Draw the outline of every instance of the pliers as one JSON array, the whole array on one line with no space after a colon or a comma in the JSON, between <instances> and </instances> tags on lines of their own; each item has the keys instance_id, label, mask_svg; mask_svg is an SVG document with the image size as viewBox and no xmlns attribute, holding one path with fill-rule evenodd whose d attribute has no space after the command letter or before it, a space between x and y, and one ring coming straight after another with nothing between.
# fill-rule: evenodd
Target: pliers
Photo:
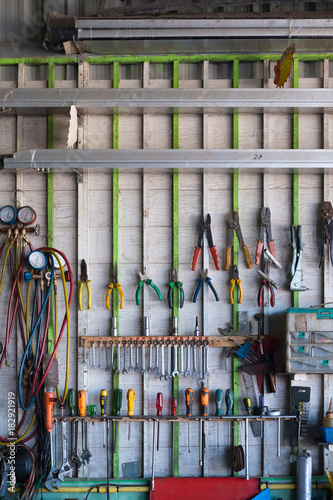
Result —
<instances>
[{"instance_id":1,"label":"pliers","mask_svg":"<svg viewBox=\"0 0 333 500\"><path fill-rule=\"evenodd\" d=\"M198 239L198 243L195 247L192 263L192 267L191 268L193 272L196 267L199 256L201 252L204 233L206 232L208 243L215 266L216 270L220 270L218 257L216 249L216 245L213 244L211 229L211 218L210 214L207 214L206 222L203 215L201 216L200 223L200 230Z\"/></svg>"},{"instance_id":2,"label":"pliers","mask_svg":"<svg viewBox=\"0 0 333 500\"><path fill-rule=\"evenodd\" d=\"M108 290L106 296L106 307L109 311L110 309L110 296L114 286L117 288L120 298L120 309L123 309L124 305L124 295L120 284L118 281L117 263L116 262L115 269L112 273L111 277L111 281L109 285L108 286Z\"/></svg>"},{"instance_id":3,"label":"pliers","mask_svg":"<svg viewBox=\"0 0 333 500\"><path fill-rule=\"evenodd\" d=\"M321 251L319 267L321 267L324 260L324 252L325 244L329 245L328 246L330 259L332 266L333 264L333 223L332 225L333 210L331 202L324 202L321 207Z\"/></svg>"},{"instance_id":4,"label":"pliers","mask_svg":"<svg viewBox=\"0 0 333 500\"><path fill-rule=\"evenodd\" d=\"M248 268L252 269L253 265L250 256L248 248L245 244L243 238L239 222L239 215L237 211L234 212L234 218L231 210L228 215L228 222L229 226L228 235L228 244L226 252L225 270L229 270L231 263L231 250L233 246L234 240L234 230L236 230L237 237L239 241L239 243L243 250Z\"/></svg>"},{"instance_id":5,"label":"pliers","mask_svg":"<svg viewBox=\"0 0 333 500\"><path fill-rule=\"evenodd\" d=\"M140 280L137 287L136 294L136 305L139 306L140 304L140 291L143 287L143 283L145 282L153 288L156 292L160 301L163 301L162 296L160 291L157 286L153 283L152 279L148 278L145 274L142 274L138 269L139 277L140 275Z\"/></svg>"},{"instance_id":6,"label":"pliers","mask_svg":"<svg viewBox=\"0 0 333 500\"><path fill-rule=\"evenodd\" d=\"M275 293L274 288L271 281L269 277L268 265L268 261L266 259L264 269L264 275L266 275L262 280L261 284L259 288L257 300L258 306L260 307L262 306L263 298L263 293L266 285L267 288L270 293L270 301L271 307L274 307L275 303Z\"/></svg>"},{"instance_id":7,"label":"pliers","mask_svg":"<svg viewBox=\"0 0 333 500\"><path fill-rule=\"evenodd\" d=\"M81 270L80 281L78 281L79 288L78 289L78 298L79 310L82 311L83 309L83 297L82 299L84 285L86 286L87 294L87 308L89 311L92 307L92 297L90 285L91 281L92 280L88 280L87 269L87 265L85 260L83 259L81 262Z\"/></svg>"},{"instance_id":8,"label":"pliers","mask_svg":"<svg viewBox=\"0 0 333 500\"><path fill-rule=\"evenodd\" d=\"M258 265L260 264L260 260L264 244L265 230L267 233L267 242L268 248L271 254L276 258L276 253L274 240L272 239L271 226L271 210L267 207L263 207L261 211L261 222L259 238L257 241L257 244L255 260L255 264Z\"/></svg>"},{"instance_id":9,"label":"pliers","mask_svg":"<svg viewBox=\"0 0 333 500\"><path fill-rule=\"evenodd\" d=\"M202 271L201 276L198 281L193 297L193 303L196 303L197 298L200 290L202 286L203 282L207 282L209 286L214 294L216 301L219 301L219 297L215 288L213 285L210 277L208 277L208 269L204 270L206 271Z\"/></svg>"},{"instance_id":10,"label":"pliers","mask_svg":"<svg viewBox=\"0 0 333 500\"><path fill-rule=\"evenodd\" d=\"M235 285L237 285L239 294L238 299L238 303L241 304L243 297L242 281L239 277L239 273L238 269L236 265L234 265L233 268L233 273L232 278L230 282L231 283L230 292L230 301L233 306L234 302L234 299L233 294Z\"/></svg>"},{"instance_id":11,"label":"pliers","mask_svg":"<svg viewBox=\"0 0 333 500\"><path fill-rule=\"evenodd\" d=\"M182 308L184 304L185 297L184 293L183 284L182 282L178 281L178 275L177 270L173 267L171 274L171 280L169 284L169 287L167 297L168 302L170 310L171 309L173 309L173 291L175 287L178 288L179 292L179 304L180 308Z\"/></svg>"}]
</instances>

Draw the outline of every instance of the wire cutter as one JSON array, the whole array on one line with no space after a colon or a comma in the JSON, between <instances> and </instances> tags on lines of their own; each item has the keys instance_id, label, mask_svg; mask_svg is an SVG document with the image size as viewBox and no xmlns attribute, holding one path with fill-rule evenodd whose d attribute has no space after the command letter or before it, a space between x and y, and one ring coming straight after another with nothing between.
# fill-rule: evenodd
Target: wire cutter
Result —
<instances>
[{"instance_id":1,"label":"wire cutter","mask_svg":"<svg viewBox=\"0 0 333 500\"><path fill-rule=\"evenodd\" d=\"M207 214L206 222L203 215L201 216L200 223L200 229L197 246L195 246L195 249L192 262L192 271L194 271L196 267L199 256L201 252L204 233L206 232L208 242L211 253L215 266L216 270L220 270L218 257L216 249L216 245L213 244L211 229L211 218L210 214Z\"/></svg>"},{"instance_id":2,"label":"wire cutter","mask_svg":"<svg viewBox=\"0 0 333 500\"><path fill-rule=\"evenodd\" d=\"M140 292L143 286L144 281L145 282L153 288L156 292L160 301L163 301L162 296L160 291L157 286L153 283L152 279L148 278L145 274L142 274L138 269L139 277L140 275L140 280L137 287L136 294L136 305L139 306L140 304Z\"/></svg>"},{"instance_id":3,"label":"wire cutter","mask_svg":"<svg viewBox=\"0 0 333 500\"><path fill-rule=\"evenodd\" d=\"M210 277L208 277L208 269L204 270L206 271L202 271L201 276L198 281L193 297L193 303L196 303L197 298L200 290L202 286L203 282L207 282L209 286L214 294L216 301L219 301L219 297Z\"/></svg>"},{"instance_id":4,"label":"wire cutter","mask_svg":"<svg viewBox=\"0 0 333 500\"><path fill-rule=\"evenodd\" d=\"M179 292L179 304L180 308L182 308L184 304L185 297L184 293L183 284L182 282L178 281L178 276L177 271L174 267L171 273L171 280L169 284L169 287L167 297L168 302L170 310L171 309L173 309L173 291L175 287L178 288Z\"/></svg>"},{"instance_id":5,"label":"wire cutter","mask_svg":"<svg viewBox=\"0 0 333 500\"><path fill-rule=\"evenodd\" d=\"M228 244L226 252L225 270L229 270L231 263L231 250L233 246L234 240L234 230L236 230L237 237L240 245L243 249L243 250L248 268L251 269L253 266L250 256L248 248L245 244L243 238L239 222L239 215L237 211L234 212L234 218L231 210L228 215L229 230L228 231Z\"/></svg>"},{"instance_id":6,"label":"wire cutter","mask_svg":"<svg viewBox=\"0 0 333 500\"><path fill-rule=\"evenodd\" d=\"M234 302L234 299L233 294L235 285L237 285L239 294L238 301L239 304L241 304L243 297L242 281L239 277L239 273L238 269L236 265L234 265L233 268L233 273L232 278L230 282L231 283L230 292L230 301L233 306Z\"/></svg>"},{"instance_id":7,"label":"wire cutter","mask_svg":"<svg viewBox=\"0 0 333 500\"><path fill-rule=\"evenodd\" d=\"M110 309L110 296L114 286L117 288L120 298L120 309L123 309L124 305L124 295L120 284L118 281L117 262L111 276L111 281L109 285L108 284L108 288L106 296L106 307L109 311Z\"/></svg>"},{"instance_id":8,"label":"wire cutter","mask_svg":"<svg viewBox=\"0 0 333 500\"><path fill-rule=\"evenodd\" d=\"M81 262L81 270L80 281L78 281L79 288L78 289L78 298L79 310L82 311L83 309L83 297L82 299L84 285L86 286L87 296L88 301L87 305L87 309L90 310L92 307L92 297L91 290L90 286L91 280L88 280L87 269L87 265L85 260L83 259Z\"/></svg>"},{"instance_id":9,"label":"wire cutter","mask_svg":"<svg viewBox=\"0 0 333 500\"><path fill-rule=\"evenodd\" d=\"M332 225L333 210L331 202L324 202L321 207L321 251L319 267L321 267L324 260L324 252L325 244L329 245L328 246L330 259L332 266L333 264L333 223Z\"/></svg>"},{"instance_id":10,"label":"wire cutter","mask_svg":"<svg viewBox=\"0 0 333 500\"><path fill-rule=\"evenodd\" d=\"M272 284L272 282L269 276L268 263L267 259L265 261L263 278L259 288L257 299L258 306L261 307L263 302L263 295L265 287L265 285L268 289L268 292L270 292L270 301L271 307L274 307L275 303L275 295L274 288Z\"/></svg>"},{"instance_id":11,"label":"wire cutter","mask_svg":"<svg viewBox=\"0 0 333 500\"><path fill-rule=\"evenodd\" d=\"M267 241L268 249L275 259L276 257L276 253L274 240L272 239L271 226L271 210L267 207L263 207L261 211L261 222L259 238L257 241L257 244L255 260L255 264L259 266L262 252L264 246L264 242L265 232L267 232Z\"/></svg>"}]
</instances>

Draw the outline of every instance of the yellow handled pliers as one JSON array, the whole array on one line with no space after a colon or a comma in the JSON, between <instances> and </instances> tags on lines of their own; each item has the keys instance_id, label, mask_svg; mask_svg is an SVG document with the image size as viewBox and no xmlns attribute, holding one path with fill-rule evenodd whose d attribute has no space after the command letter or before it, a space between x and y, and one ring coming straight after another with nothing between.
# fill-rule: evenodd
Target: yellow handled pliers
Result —
<instances>
[{"instance_id":1,"label":"yellow handled pliers","mask_svg":"<svg viewBox=\"0 0 333 500\"><path fill-rule=\"evenodd\" d=\"M230 295L230 301L233 306L234 302L234 299L233 294L235 285L237 284L239 293L238 303L241 304L243 297L242 281L239 277L238 267L235 264L233 267L233 276L231 280Z\"/></svg>"},{"instance_id":2,"label":"yellow handled pliers","mask_svg":"<svg viewBox=\"0 0 333 500\"><path fill-rule=\"evenodd\" d=\"M117 265L116 263L115 270L116 271L113 271L110 284L108 286L108 290L106 296L106 307L109 311L110 309L110 296L114 286L117 288L120 298L120 309L123 309L124 305L124 295L120 284L118 281Z\"/></svg>"},{"instance_id":3,"label":"yellow handled pliers","mask_svg":"<svg viewBox=\"0 0 333 500\"><path fill-rule=\"evenodd\" d=\"M90 286L91 280L88 280L87 269L87 265L84 259L81 262L81 277L80 275L81 280L77 282L79 286L78 291L78 298L79 310L82 311L83 309L83 291L84 285L86 285L87 295L87 308L89 311L92 307L92 297L91 290Z\"/></svg>"}]
</instances>

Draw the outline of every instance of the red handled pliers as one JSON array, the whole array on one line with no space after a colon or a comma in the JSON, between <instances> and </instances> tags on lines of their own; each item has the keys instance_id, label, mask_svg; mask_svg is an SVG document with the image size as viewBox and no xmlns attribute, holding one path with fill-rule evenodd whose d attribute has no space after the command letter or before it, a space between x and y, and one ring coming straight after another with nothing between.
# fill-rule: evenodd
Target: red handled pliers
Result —
<instances>
[{"instance_id":1,"label":"red handled pliers","mask_svg":"<svg viewBox=\"0 0 333 500\"><path fill-rule=\"evenodd\" d=\"M204 216L201 216L200 225L200 231L198 239L198 243L195 247L192 263L192 268L191 266L192 271L195 271L198 259L201 252L204 233L206 232L208 243L215 266L216 270L220 270L218 257L216 249L216 245L213 244L211 229L211 218L210 214L207 214L206 222Z\"/></svg>"}]
</instances>

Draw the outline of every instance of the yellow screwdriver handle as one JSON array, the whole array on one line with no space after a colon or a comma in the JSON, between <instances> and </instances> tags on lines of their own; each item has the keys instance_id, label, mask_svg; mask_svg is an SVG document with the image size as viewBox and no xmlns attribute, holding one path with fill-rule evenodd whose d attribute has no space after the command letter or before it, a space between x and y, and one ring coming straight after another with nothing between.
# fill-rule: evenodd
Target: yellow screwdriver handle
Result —
<instances>
[{"instance_id":1,"label":"yellow screwdriver handle","mask_svg":"<svg viewBox=\"0 0 333 500\"><path fill-rule=\"evenodd\" d=\"M134 415L134 406L135 396L135 392L133 388L130 388L127 393L128 409L127 415L132 416Z\"/></svg>"}]
</instances>

